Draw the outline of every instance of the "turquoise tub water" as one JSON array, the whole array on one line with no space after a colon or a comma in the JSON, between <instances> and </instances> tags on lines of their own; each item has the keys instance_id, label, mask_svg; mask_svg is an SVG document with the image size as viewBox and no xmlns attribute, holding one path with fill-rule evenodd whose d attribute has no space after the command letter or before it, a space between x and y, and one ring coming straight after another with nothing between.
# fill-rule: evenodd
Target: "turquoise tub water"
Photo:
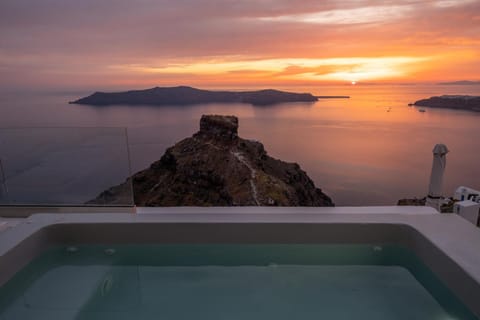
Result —
<instances>
[{"instance_id":1,"label":"turquoise tub water","mask_svg":"<svg viewBox=\"0 0 480 320\"><path fill-rule=\"evenodd\" d=\"M477 319L410 251L397 246L293 244L244 245L220 244L182 245L135 245L55 247L34 260L0 289L0 320L36 319L132 319L136 320L151 319L263 319L440 319Z\"/></svg>"}]
</instances>

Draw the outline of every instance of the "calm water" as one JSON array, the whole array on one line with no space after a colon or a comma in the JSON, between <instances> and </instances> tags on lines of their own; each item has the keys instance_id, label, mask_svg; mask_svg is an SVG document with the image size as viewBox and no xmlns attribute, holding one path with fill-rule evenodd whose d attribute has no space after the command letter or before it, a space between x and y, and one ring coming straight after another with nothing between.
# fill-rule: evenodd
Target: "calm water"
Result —
<instances>
[{"instance_id":1,"label":"calm water","mask_svg":"<svg viewBox=\"0 0 480 320\"><path fill-rule=\"evenodd\" d=\"M53 249L28 266L0 290L0 316L1 320L20 319L139 319L302 319L476 319L417 258L407 250L393 246L343 245L166 245L126 246L113 247L85 246Z\"/></svg>"},{"instance_id":2,"label":"calm water","mask_svg":"<svg viewBox=\"0 0 480 320\"><path fill-rule=\"evenodd\" d=\"M46 134L40 143L38 130L29 135L15 133L11 130L0 131L0 142L11 147L0 148L11 198L28 197L37 201L79 203L90 199L109 186L123 181L128 174L128 157L125 146L124 132L120 129L95 129L91 127L127 127L131 154L131 165L134 172L141 170L160 157L167 147L197 131L201 114L209 113L237 115L240 120L240 133L242 137L262 141L270 155L286 161L299 163L317 185L333 198L337 205L390 205L404 197L421 197L426 195L432 159L431 150L436 143L445 143L451 151L448 155L444 189L446 195L451 195L456 187L462 185L480 188L480 113L460 111L427 109L424 114L406 104L421 98L443 94L467 94L480 95L480 86L352 86L305 88L280 88L295 91L305 91L320 95L350 95L351 99L330 99L311 104L299 103L265 107L236 104L217 104L180 107L123 106L95 107L66 104L70 101L89 93L63 94L4 94L0 102L0 128L33 127L90 127L69 135L64 131ZM50 144L61 144L61 151L55 148L38 148ZM26 189L29 181L41 184L35 188ZM68 145L75 150L65 151ZM22 145L25 152L17 152Z\"/></svg>"}]
</instances>

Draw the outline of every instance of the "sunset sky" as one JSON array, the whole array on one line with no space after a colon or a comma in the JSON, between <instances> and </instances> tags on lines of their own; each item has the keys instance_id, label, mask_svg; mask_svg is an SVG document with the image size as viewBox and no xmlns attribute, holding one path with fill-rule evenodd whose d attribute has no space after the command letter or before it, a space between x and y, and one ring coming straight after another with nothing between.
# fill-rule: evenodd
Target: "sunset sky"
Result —
<instances>
[{"instance_id":1,"label":"sunset sky","mask_svg":"<svg viewBox=\"0 0 480 320\"><path fill-rule=\"evenodd\" d=\"M33 87L38 88L136 88L160 85L230 86L234 87L347 83L431 83L456 80L480 80L480 0L375 1L357 0L324 1L312 0L88 0L0 0L0 86L7 88Z\"/></svg>"}]
</instances>

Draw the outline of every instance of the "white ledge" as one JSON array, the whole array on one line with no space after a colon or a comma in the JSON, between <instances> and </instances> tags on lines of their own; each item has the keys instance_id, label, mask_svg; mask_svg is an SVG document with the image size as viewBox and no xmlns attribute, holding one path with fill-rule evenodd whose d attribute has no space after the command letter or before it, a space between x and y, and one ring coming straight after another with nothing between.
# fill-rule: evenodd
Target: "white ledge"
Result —
<instances>
[{"instance_id":1,"label":"white ledge","mask_svg":"<svg viewBox=\"0 0 480 320\"><path fill-rule=\"evenodd\" d=\"M163 214L167 213L186 214L184 213L193 214L215 213L226 214L277 214L281 213L296 214L302 213L317 214L412 214L416 215L421 214L438 214L438 211L430 207L424 206L376 206L354 207L269 207L254 206L250 207L136 207L136 213L141 214Z\"/></svg>"}]
</instances>

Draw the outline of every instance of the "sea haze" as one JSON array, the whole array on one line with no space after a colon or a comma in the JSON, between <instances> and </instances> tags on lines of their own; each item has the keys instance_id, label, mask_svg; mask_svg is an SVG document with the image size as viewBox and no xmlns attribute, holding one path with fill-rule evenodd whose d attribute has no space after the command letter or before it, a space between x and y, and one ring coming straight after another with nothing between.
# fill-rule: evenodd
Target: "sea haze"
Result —
<instances>
[{"instance_id":1,"label":"sea haze","mask_svg":"<svg viewBox=\"0 0 480 320\"><path fill-rule=\"evenodd\" d=\"M81 105L68 105L69 101L85 96L91 92L43 94L3 94L0 103L0 128L25 128L22 134L17 130L2 129L0 139L0 152L10 198L15 198L20 202L83 203L110 186L124 181L129 171L124 127L128 127L128 138L132 172L139 171L160 158L166 148L197 131L201 114L225 114L238 116L240 123L239 132L242 137L261 141L271 156L290 162L297 162L324 192L331 196L337 205L393 205L400 198L425 196L431 168L433 146L437 143L445 143L451 151L448 155L444 189L446 195L451 195L457 186L464 184L479 189L480 165L480 113L452 110L423 108L427 112L419 112L417 107L410 107L406 105L419 99L441 94L480 94L480 85L385 86L358 85L347 86L304 88L275 88L297 92L310 92L316 95L350 95L351 99L323 99L314 103L290 103L273 106L257 107L245 104L216 104L185 106L119 106L97 107ZM78 129L49 129L41 134L29 127L75 127Z\"/></svg>"}]
</instances>

